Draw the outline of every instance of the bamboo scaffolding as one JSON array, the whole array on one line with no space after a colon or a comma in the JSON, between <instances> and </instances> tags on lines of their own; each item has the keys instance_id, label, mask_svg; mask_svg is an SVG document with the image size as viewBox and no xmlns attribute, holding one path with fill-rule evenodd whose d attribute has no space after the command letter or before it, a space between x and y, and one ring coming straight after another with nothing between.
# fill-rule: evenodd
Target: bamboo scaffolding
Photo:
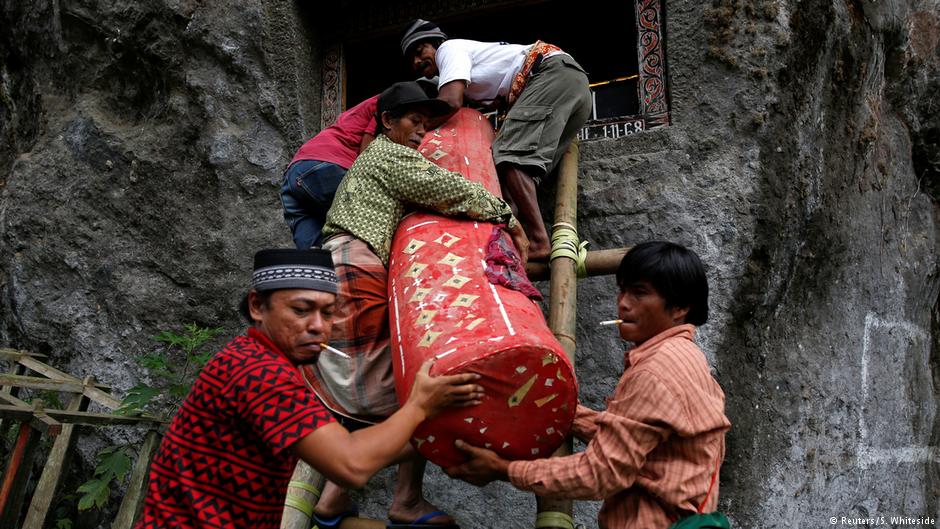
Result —
<instances>
[{"instance_id":1,"label":"bamboo scaffolding","mask_svg":"<svg viewBox=\"0 0 940 529\"><path fill-rule=\"evenodd\" d=\"M287 499L280 526L281 529L306 529L310 527L312 518L310 510L291 505L293 497L308 505L311 510L316 504L319 498L319 494L307 489L312 488L321 493L326 482L325 478L304 461L299 461L296 466L287 493ZM293 486L294 482L305 484L301 487Z\"/></svg>"},{"instance_id":2,"label":"bamboo scaffolding","mask_svg":"<svg viewBox=\"0 0 940 529\"><path fill-rule=\"evenodd\" d=\"M132 471L128 486L118 512L112 525L111 529L131 529L142 510L148 483L148 472L151 460L159 445L161 435L155 430L149 430L138 452L138 456Z\"/></svg>"},{"instance_id":3,"label":"bamboo scaffolding","mask_svg":"<svg viewBox=\"0 0 940 529\"><path fill-rule=\"evenodd\" d=\"M288 489L288 499L286 500L280 527L282 529L307 529L311 527L312 521L312 512L326 483L325 477L303 461L299 461L291 478L291 484ZM346 517L339 525L339 529L384 529L386 524L378 520L361 517ZM294 485L294 481L303 485L300 486Z\"/></svg>"},{"instance_id":4,"label":"bamboo scaffolding","mask_svg":"<svg viewBox=\"0 0 940 529\"><path fill-rule=\"evenodd\" d=\"M76 438L75 425L69 424L63 426L53 445L32 498L22 529L43 529L50 509L63 480L64 471L67 467L71 452ZM65 411L83 411L88 407L89 399L79 392L72 397ZM89 376L84 380L85 384L94 385L94 378Z\"/></svg>"},{"instance_id":5,"label":"bamboo scaffolding","mask_svg":"<svg viewBox=\"0 0 940 529\"><path fill-rule=\"evenodd\" d=\"M615 273L623 257L630 248L618 248L616 249L611 249L592 251L588 252L585 260L586 276L591 277L613 274ZM550 268L549 264L542 262L529 262L526 266L526 273L530 280L535 281L541 281L550 279Z\"/></svg>"},{"instance_id":6,"label":"bamboo scaffolding","mask_svg":"<svg viewBox=\"0 0 940 529\"><path fill-rule=\"evenodd\" d=\"M577 263L572 259L565 256L551 260L550 269L549 327L563 347L572 365L575 364L577 298ZM576 140L568 148L559 164L555 206L555 222L576 226L577 218L577 188L579 148ZM545 513L561 513L570 517L572 513L572 500L537 497L537 511L541 517ZM571 442L569 438L552 456L562 456L571 454ZM537 516L536 527L553 527L559 529L571 529L571 525L547 525L540 523Z\"/></svg>"},{"instance_id":7,"label":"bamboo scaffolding","mask_svg":"<svg viewBox=\"0 0 940 529\"><path fill-rule=\"evenodd\" d=\"M153 428L166 422L161 418L149 416L132 417L108 413L96 413L85 411L92 400L110 411L120 408L121 401L108 393L107 386L98 385L90 375L83 380L38 361L44 356L8 348L0 348L0 360L12 361L13 365L8 374L0 374L0 417L3 421L0 430L5 431L13 421L19 422L19 432L11 453L7 459L0 482L0 527L15 527L20 514L34 457L43 434L56 437L45 464L24 521L23 529L41 529L46 523L50 508L62 481L62 476L75 440L75 425L83 424L87 425L150 424ZM114 529L130 529L141 508L149 463L160 437L156 430L150 430L140 451ZM19 398L16 393L21 389L46 390L73 394L66 410L46 408L40 399L29 403ZM23 375L27 371L32 371L43 376Z\"/></svg>"},{"instance_id":8,"label":"bamboo scaffolding","mask_svg":"<svg viewBox=\"0 0 940 529\"><path fill-rule=\"evenodd\" d=\"M9 456L0 485L0 527L16 527L20 510L23 503L33 459L41 439L42 432L33 427L29 423L23 422L20 426L16 441Z\"/></svg>"}]
</instances>

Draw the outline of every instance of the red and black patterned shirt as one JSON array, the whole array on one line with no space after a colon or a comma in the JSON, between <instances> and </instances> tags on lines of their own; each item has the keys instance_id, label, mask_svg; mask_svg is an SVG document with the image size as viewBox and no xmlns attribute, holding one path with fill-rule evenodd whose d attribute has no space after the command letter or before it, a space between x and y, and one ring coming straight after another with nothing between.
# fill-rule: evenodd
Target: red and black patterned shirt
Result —
<instances>
[{"instance_id":1,"label":"red and black patterned shirt","mask_svg":"<svg viewBox=\"0 0 940 529\"><path fill-rule=\"evenodd\" d=\"M317 428L333 422L333 417L306 386L297 369L260 331L250 327L246 336L237 337L216 354L203 369L170 426L150 467L148 493L136 529L198 528L203 529L247 527L262 529L279 527L287 489L297 458L289 448Z\"/></svg>"}]
</instances>

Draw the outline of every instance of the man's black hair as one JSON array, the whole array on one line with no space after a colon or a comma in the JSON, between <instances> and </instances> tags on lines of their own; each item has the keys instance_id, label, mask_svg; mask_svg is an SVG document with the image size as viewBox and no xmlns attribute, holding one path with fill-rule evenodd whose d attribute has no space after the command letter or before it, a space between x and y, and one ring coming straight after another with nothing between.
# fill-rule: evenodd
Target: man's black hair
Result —
<instances>
[{"instance_id":1,"label":"man's black hair","mask_svg":"<svg viewBox=\"0 0 940 529\"><path fill-rule=\"evenodd\" d=\"M389 115L390 119L395 120L401 119L409 111L414 109L412 107L400 106L386 111ZM377 113L376 116L376 130L374 135L377 136L384 133L386 129L383 123L381 114Z\"/></svg>"},{"instance_id":2,"label":"man's black hair","mask_svg":"<svg viewBox=\"0 0 940 529\"><path fill-rule=\"evenodd\" d=\"M623 257L616 274L617 283L621 291L633 284L647 280L652 286L665 300L667 308L690 308L684 322L699 326L705 323L708 317L708 282L702 262L696 253L678 244L660 241L649 241L635 246Z\"/></svg>"},{"instance_id":3,"label":"man's black hair","mask_svg":"<svg viewBox=\"0 0 940 529\"><path fill-rule=\"evenodd\" d=\"M248 295L246 292L239 305L239 312L241 315L248 323L253 325L255 323L250 313L248 301ZM262 305L267 308L270 308L271 297L276 290L264 290L255 292Z\"/></svg>"},{"instance_id":4,"label":"man's black hair","mask_svg":"<svg viewBox=\"0 0 940 529\"><path fill-rule=\"evenodd\" d=\"M386 111L389 115L390 119L394 120L398 120L405 116L409 112L418 109L423 109L427 112L427 109L421 105L415 106L401 106ZM375 136L382 134L387 130L382 121L382 117L380 114L376 114L376 127Z\"/></svg>"}]
</instances>

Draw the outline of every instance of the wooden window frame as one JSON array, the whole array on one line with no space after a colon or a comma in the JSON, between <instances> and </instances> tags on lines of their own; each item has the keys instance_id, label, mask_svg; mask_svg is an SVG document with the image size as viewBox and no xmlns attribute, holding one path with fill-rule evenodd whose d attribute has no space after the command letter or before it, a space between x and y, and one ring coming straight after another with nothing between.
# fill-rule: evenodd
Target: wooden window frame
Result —
<instances>
[{"instance_id":1,"label":"wooden window frame","mask_svg":"<svg viewBox=\"0 0 940 529\"><path fill-rule=\"evenodd\" d=\"M637 30L638 82L640 112L636 115L588 121L581 133L582 141L619 137L670 124L663 26L663 0L634 0ZM334 123L345 106L346 65L344 58L344 45L342 41L334 40L326 45L323 51L321 67L322 90L321 103L321 129Z\"/></svg>"}]
</instances>

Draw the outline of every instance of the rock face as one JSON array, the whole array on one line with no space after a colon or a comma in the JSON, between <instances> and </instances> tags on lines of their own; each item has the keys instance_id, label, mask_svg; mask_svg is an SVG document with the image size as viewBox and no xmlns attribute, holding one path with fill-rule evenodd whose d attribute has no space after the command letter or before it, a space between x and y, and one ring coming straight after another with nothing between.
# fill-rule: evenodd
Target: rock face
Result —
<instances>
[{"instance_id":1,"label":"rock face","mask_svg":"<svg viewBox=\"0 0 940 529\"><path fill-rule=\"evenodd\" d=\"M642 134L581 145L580 233L596 248L627 246L650 238L675 240L696 249L710 270L713 318L698 335L724 389L733 426L721 482L721 507L739 527L826 526L830 517L940 516L940 422L937 407L940 378L938 243L940 184L940 4L936 0L862 1L679 0L667 3L667 47L672 125ZM321 29L330 20L311 7L270 0L240 0L235 2L51 0L0 4L0 303L0 343L48 354L53 365L125 390L145 375L133 359L153 349L152 335L190 321L236 333L243 326L235 312L255 249L291 243L277 201L281 170L299 144L319 128ZM610 277L581 282L577 365L585 404L601 408L622 370L622 345L612 332L598 332L595 323L613 314L615 290ZM454 483L432 468L428 482L429 496L467 527L527 527L533 522L535 501L501 483L480 490ZM383 518L394 477L388 470L375 479L362 500L365 512ZM598 503L577 503L575 520L592 527Z\"/></svg>"}]
</instances>

